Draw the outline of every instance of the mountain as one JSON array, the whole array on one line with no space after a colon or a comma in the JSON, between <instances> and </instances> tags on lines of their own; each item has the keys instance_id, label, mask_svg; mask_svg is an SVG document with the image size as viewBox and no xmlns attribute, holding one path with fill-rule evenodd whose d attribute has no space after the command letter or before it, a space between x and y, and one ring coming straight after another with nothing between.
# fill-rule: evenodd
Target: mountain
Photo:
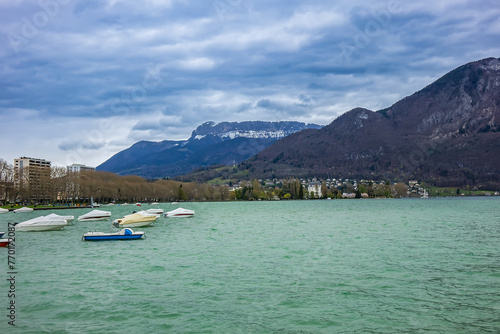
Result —
<instances>
[{"instance_id":1,"label":"mountain","mask_svg":"<svg viewBox=\"0 0 500 334\"><path fill-rule=\"evenodd\" d=\"M318 130L304 130L280 140L239 166L249 170L251 177L281 177L292 176L345 177L363 179L423 180L439 186L455 186L482 184L500 186L500 59L488 58L458 67L423 89L385 109L374 112L363 108L357 108L345 113L330 124Z\"/></svg>"},{"instance_id":2,"label":"mountain","mask_svg":"<svg viewBox=\"0 0 500 334\"><path fill-rule=\"evenodd\" d=\"M121 171L122 175L128 174L127 168L134 170L134 165L130 165L130 162L135 160L139 157L155 155L162 151L163 151L178 145L183 145L186 141L172 141L166 140L161 142L141 141L136 143L129 148L114 155L108 160L97 167L97 170L106 171Z\"/></svg>"},{"instance_id":3,"label":"mountain","mask_svg":"<svg viewBox=\"0 0 500 334\"><path fill-rule=\"evenodd\" d=\"M197 168L213 165L229 165L236 164L253 156L278 140L298 131L309 128L320 129L320 125L289 121L275 122L225 122L219 123L207 122L197 127L187 141L170 141L154 142L142 141L135 144L129 148L116 154L97 168L97 170L113 172L122 175L137 175L150 178L172 177L185 174Z\"/></svg>"}]
</instances>

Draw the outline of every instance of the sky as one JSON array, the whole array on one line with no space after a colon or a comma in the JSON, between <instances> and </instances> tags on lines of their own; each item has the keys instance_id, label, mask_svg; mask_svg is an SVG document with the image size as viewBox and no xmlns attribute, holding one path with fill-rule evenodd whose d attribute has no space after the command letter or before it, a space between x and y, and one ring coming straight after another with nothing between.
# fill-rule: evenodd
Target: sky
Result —
<instances>
[{"instance_id":1,"label":"sky","mask_svg":"<svg viewBox=\"0 0 500 334\"><path fill-rule=\"evenodd\" d=\"M45 0L35 1L9 0L0 2L0 158L12 164L15 158L26 156L45 159L58 167L76 163L97 166L118 152L141 140L159 141L188 139L197 126L207 121L298 121L325 125L356 106L378 111L419 90L460 65L488 57L500 57L500 2L493 0L360 1L356 0L321 1L311 0L216 0L212 1L168 0L121 1L117 0Z\"/></svg>"}]
</instances>

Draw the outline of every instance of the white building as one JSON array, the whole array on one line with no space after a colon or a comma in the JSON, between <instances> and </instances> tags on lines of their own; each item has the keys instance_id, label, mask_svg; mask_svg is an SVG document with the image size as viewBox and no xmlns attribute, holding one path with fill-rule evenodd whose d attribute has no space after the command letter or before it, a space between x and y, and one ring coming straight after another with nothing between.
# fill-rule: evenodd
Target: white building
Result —
<instances>
[{"instance_id":1,"label":"white building","mask_svg":"<svg viewBox=\"0 0 500 334\"><path fill-rule=\"evenodd\" d=\"M73 164L69 166L67 166L67 171L68 173L86 171L95 171L96 169L95 167L91 167L81 164Z\"/></svg>"},{"instance_id":2,"label":"white building","mask_svg":"<svg viewBox=\"0 0 500 334\"><path fill-rule=\"evenodd\" d=\"M310 182L308 185L307 191L310 193L312 192L313 193L315 198L322 198L322 194L321 187L322 189L321 182L317 181L312 181L314 182Z\"/></svg>"}]
</instances>

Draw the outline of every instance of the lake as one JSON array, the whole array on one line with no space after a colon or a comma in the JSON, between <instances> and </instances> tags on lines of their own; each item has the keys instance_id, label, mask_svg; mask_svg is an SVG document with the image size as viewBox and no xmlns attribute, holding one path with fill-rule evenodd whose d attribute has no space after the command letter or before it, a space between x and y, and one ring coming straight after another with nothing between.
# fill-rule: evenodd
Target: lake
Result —
<instances>
[{"instance_id":1,"label":"lake","mask_svg":"<svg viewBox=\"0 0 500 334\"><path fill-rule=\"evenodd\" d=\"M27 333L351 333L499 333L500 327L500 197L476 198L333 200L159 204L166 212L180 206L197 211L193 218L160 218L153 227L135 228L146 233L145 240L88 242L81 240L83 233L96 229L108 232L112 221L77 222L61 231L43 232L16 232L15 265L15 328L8 325L10 277L7 260L8 250L0 247L0 299L1 313L0 332ZM8 222L25 220L54 212L61 215L82 215L91 209L71 209L0 215L0 231L6 231ZM112 220L130 213L137 207L114 205L99 208L112 212ZM144 204L143 209L156 207Z\"/></svg>"}]
</instances>

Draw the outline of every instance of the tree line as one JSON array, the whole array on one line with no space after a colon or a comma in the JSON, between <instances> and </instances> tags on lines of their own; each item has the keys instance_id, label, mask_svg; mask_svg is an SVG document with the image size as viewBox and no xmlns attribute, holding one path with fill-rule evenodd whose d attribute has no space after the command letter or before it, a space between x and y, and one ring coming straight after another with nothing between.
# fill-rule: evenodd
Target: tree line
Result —
<instances>
[{"instance_id":1,"label":"tree line","mask_svg":"<svg viewBox=\"0 0 500 334\"><path fill-rule=\"evenodd\" d=\"M229 199L229 191L227 187L207 184L187 183L170 180L159 180L151 181L138 176L120 176L114 173L98 171L67 172L65 167L51 167L50 173L40 174L37 178L36 187L33 186L33 182L19 182L19 186L14 186L14 167L0 158L0 202L9 203L36 204L53 204L57 203L64 204L89 203L91 198L96 202L109 203L114 202L118 203L149 202L160 201L164 202L175 201L223 201Z\"/></svg>"},{"instance_id":2,"label":"tree line","mask_svg":"<svg viewBox=\"0 0 500 334\"><path fill-rule=\"evenodd\" d=\"M345 183L340 187L330 187L323 181L320 185L321 196L308 191L299 178L287 178L269 186L260 180L243 181L240 187L231 192L226 185L213 185L205 183L187 182L172 180L156 180L152 181L138 176L120 176L111 172L93 171L69 172L63 167L51 167L50 173L39 173L35 188L27 179L15 188L14 183L14 167L0 158L0 202L7 203L36 204L80 204L90 203L91 198L98 203L116 203L194 201L258 200L291 199L334 198L342 198L342 193L356 193L356 197L360 198L362 193L366 193L370 197L403 197L407 195L408 187L401 183L393 184L389 182L360 184L356 186L350 183Z\"/></svg>"}]
</instances>

